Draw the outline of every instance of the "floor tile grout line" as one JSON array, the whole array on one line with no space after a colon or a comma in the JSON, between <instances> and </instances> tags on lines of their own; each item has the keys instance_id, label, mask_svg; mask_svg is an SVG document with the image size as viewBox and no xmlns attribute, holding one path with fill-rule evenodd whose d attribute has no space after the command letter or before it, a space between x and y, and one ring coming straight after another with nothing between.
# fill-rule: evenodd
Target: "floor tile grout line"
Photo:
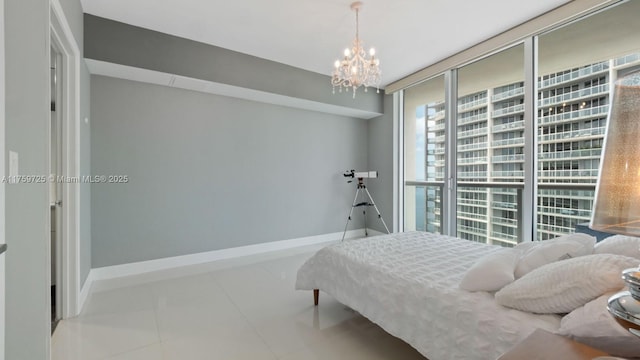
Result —
<instances>
[{"instance_id":1,"label":"floor tile grout line","mask_svg":"<svg viewBox=\"0 0 640 360\"><path fill-rule=\"evenodd\" d=\"M108 360L118 356L120 356L137 351L152 346L161 344L160 340L156 342L140 346L133 349L109 355L98 360Z\"/></svg>"},{"instance_id":2,"label":"floor tile grout line","mask_svg":"<svg viewBox=\"0 0 640 360\"><path fill-rule=\"evenodd\" d=\"M291 277L295 278L296 271L295 258L309 255L301 253L283 257L256 262L249 264L241 264L228 268L211 270L203 273L185 275L180 277L185 279L203 275L206 282L211 281L213 291L220 292L218 299L223 302L227 301L233 306L224 311L237 311L236 322L246 321L243 332L255 343L256 349L263 348L264 356L282 360L290 358L294 354L305 352L302 348L294 349L281 344L280 337L272 339L261 314L259 308L255 308L252 302L247 303L243 295L259 294L277 284L276 295L273 299L288 299L290 294L284 294L285 287L280 287L282 280L288 284ZM154 281L146 284L137 284L132 286L144 291L143 303L139 301L132 303L137 309L138 303L146 305L144 310L148 310L147 304L151 303L151 308L154 319L156 335L154 339L148 339L148 344L135 343L132 349L111 354L99 359L104 360L129 354L152 346L153 354L159 347L161 355L166 357L166 341L162 339L159 325L162 321L162 310L159 306L159 298L164 296L164 288L155 286ZM308 345L325 340L311 336L308 344L305 337L304 343ZM257 291L245 293L253 286L258 286ZM89 318L103 314L90 314L79 318ZM102 309L104 304L100 301L97 308ZM256 296L256 302L261 302L260 297ZM96 299L96 293L92 292L92 298ZM147 330L154 327L146 325ZM340 336L342 332L331 336ZM187 289L191 293L191 285ZM128 305L123 311L129 309ZM147 324L152 325L148 319ZM250 281L255 276L254 282ZM177 280L174 278L166 280Z\"/></svg>"},{"instance_id":3,"label":"floor tile grout line","mask_svg":"<svg viewBox=\"0 0 640 360\"><path fill-rule=\"evenodd\" d=\"M158 321L158 317L154 299L155 295L152 288L149 284L140 284L131 287L139 288L143 291L147 292L151 299L150 309L153 313L153 318L155 326L155 335L156 341L146 344L124 351L114 353L106 356L99 360L107 360L114 357L119 356L158 344L162 344L162 339L160 338L160 334ZM91 314L81 314L74 319L90 319L96 317L111 315L115 314L101 313L95 313ZM86 305L90 303L90 299L88 296ZM118 290L124 288L117 288L111 290ZM146 311L141 309L136 311Z\"/></svg>"},{"instance_id":4,"label":"floor tile grout line","mask_svg":"<svg viewBox=\"0 0 640 360\"><path fill-rule=\"evenodd\" d=\"M274 352L266 341L250 320L246 314L244 313L233 299L223 284L220 283L219 280L214 277L214 281L219 285L225 294L225 295L232 304L241 315L243 318L262 342L271 354L275 360L280 359Z\"/></svg>"},{"instance_id":5,"label":"floor tile grout line","mask_svg":"<svg viewBox=\"0 0 640 360\"><path fill-rule=\"evenodd\" d=\"M156 328L156 333L158 340L158 341L161 345L163 340L160 333L159 318L156 299L157 298L152 286L148 284L144 286L148 290L151 295L152 301L152 307L154 314L154 321Z\"/></svg>"}]
</instances>

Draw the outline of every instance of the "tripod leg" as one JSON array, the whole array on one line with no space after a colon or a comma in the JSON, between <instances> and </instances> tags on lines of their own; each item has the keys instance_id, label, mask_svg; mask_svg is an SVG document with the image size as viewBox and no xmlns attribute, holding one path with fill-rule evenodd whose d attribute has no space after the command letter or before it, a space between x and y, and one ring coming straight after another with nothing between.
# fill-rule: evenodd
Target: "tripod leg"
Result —
<instances>
[{"instance_id":1,"label":"tripod leg","mask_svg":"<svg viewBox=\"0 0 640 360\"><path fill-rule=\"evenodd\" d=\"M384 227L388 234L390 234L390 232L375 203L371 195L368 190L368 189L365 188L366 193L377 214L378 217L381 221Z\"/></svg>"},{"instance_id":2,"label":"tripod leg","mask_svg":"<svg viewBox=\"0 0 640 360\"><path fill-rule=\"evenodd\" d=\"M368 235L367 224L366 210L366 206L367 205L363 206L363 210L364 224L365 237L369 236ZM366 188L365 189L366 191Z\"/></svg>"},{"instance_id":3,"label":"tripod leg","mask_svg":"<svg viewBox=\"0 0 640 360\"><path fill-rule=\"evenodd\" d=\"M343 233L343 235L341 241L343 241L345 237L349 222L350 222L353 211L357 203L357 200L360 189L357 189L349 214Z\"/></svg>"},{"instance_id":4,"label":"tripod leg","mask_svg":"<svg viewBox=\"0 0 640 360\"><path fill-rule=\"evenodd\" d=\"M367 202L366 201L361 204L363 207L363 213L364 225L364 229L365 237L369 236L368 235L367 225L366 210L367 206ZM358 192L360 192L362 188L366 190L366 187L364 186L359 185L358 188ZM364 195L364 191L362 194Z\"/></svg>"}]
</instances>

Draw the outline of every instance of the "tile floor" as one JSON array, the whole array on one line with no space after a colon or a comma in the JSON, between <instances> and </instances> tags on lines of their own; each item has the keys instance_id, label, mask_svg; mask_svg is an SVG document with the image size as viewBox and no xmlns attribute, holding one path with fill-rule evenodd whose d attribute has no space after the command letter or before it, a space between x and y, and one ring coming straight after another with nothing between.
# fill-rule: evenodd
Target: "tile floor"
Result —
<instances>
[{"instance_id":1,"label":"tile floor","mask_svg":"<svg viewBox=\"0 0 640 360\"><path fill-rule=\"evenodd\" d=\"M135 360L264 359L301 360L306 359L424 359L417 351L321 291L319 308L313 307L312 292L294 290L296 272L303 262L320 247L314 246L252 256L113 280L96 282L80 316L60 322L52 338L52 360Z\"/></svg>"}]
</instances>

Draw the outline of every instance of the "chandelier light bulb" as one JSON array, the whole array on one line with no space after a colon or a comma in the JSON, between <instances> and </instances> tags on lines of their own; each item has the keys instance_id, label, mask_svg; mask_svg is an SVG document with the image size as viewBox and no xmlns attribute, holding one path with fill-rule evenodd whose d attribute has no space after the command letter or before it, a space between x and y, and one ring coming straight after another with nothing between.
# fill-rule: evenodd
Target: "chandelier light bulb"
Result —
<instances>
[{"instance_id":1,"label":"chandelier light bulb","mask_svg":"<svg viewBox=\"0 0 640 360\"><path fill-rule=\"evenodd\" d=\"M352 87L354 99L357 90L360 86L364 86L365 92L370 85L378 88L381 80L381 72L379 68L379 61L375 56L376 51L373 47L369 49L368 54L359 37L359 11L362 7L362 3L358 1L351 4L351 9L355 11L356 19L356 35L351 48L344 49L344 60L334 62L335 67L333 72L331 82L335 93L336 86L341 92L343 88L347 91Z\"/></svg>"}]
</instances>

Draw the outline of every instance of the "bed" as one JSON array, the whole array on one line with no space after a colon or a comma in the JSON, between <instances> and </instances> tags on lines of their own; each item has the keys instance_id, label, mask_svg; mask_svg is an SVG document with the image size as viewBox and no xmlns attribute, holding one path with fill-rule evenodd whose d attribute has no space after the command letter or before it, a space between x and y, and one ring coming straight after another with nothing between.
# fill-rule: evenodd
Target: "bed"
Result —
<instances>
[{"instance_id":1,"label":"bed","mask_svg":"<svg viewBox=\"0 0 640 360\"><path fill-rule=\"evenodd\" d=\"M420 232L406 232L346 241L321 249L300 268L297 275L296 290L320 290L329 294L342 303L350 307L380 326L389 333L405 341L430 360L449 359L495 359L508 350L538 328L553 332L559 329L562 316L553 314L537 314L511 309L497 304L491 292L471 292L459 289L459 284L464 274L479 258L502 249L498 246L488 245L436 234Z\"/></svg>"}]
</instances>

